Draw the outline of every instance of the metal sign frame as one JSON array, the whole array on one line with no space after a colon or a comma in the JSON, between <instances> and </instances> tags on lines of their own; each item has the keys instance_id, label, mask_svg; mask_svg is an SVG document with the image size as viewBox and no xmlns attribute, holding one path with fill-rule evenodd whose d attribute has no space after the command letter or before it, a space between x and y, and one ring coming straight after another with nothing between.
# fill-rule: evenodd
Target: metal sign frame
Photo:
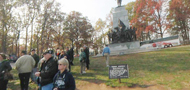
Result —
<instances>
[{"instance_id":1,"label":"metal sign frame","mask_svg":"<svg viewBox=\"0 0 190 90\"><path fill-rule=\"evenodd\" d=\"M120 65L110 65L109 68L109 79L116 79L125 78L129 78L129 71L128 64L122 64ZM113 67L115 70L115 71L114 73ZM118 75L116 76L111 76L113 75ZM113 71L111 71L112 69Z\"/></svg>"}]
</instances>

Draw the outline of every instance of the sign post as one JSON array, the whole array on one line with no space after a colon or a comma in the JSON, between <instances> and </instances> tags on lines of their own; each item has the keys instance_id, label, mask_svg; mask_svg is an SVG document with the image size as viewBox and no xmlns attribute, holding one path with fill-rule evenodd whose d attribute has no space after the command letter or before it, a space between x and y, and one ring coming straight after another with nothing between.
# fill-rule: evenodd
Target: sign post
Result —
<instances>
[{"instance_id":1,"label":"sign post","mask_svg":"<svg viewBox=\"0 0 190 90\"><path fill-rule=\"evenodd\" d=\"M119 83L121 83L121 79L120 78L118 79Z\"/></svg>"},{"instance_id":2,"label":"sign post","mask_svg":"<svg viewBox=\"0 0 190 90\"><path fill-rule=\"evenodd\" d=\"M109 66L109 79L118 79L119 83L121 83L121 78L128 78L129 76L129 72L128 65L126 64L124 65L113 65Z\"/></svg>"}]
</instances>

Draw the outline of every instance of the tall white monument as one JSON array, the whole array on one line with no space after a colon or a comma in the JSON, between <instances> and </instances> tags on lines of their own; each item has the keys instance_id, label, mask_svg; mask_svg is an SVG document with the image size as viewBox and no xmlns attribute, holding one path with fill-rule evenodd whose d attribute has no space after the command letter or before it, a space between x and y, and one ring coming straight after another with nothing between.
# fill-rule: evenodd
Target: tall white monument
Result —
<instances>
[{"instance_id":1,"label":"tall white monument","mask_svg":"<svg viewBox=\"0 0 190 90\"><path fill-rule=\"evenodd\" d=\"M115 8L113 14L113 28L118 27L118 23L120 19L124 24L126 27L127 28L129 28L129 23L128 16L128 12L125 8L125 6L119 6Z\"/></svg>"}]
</instances>

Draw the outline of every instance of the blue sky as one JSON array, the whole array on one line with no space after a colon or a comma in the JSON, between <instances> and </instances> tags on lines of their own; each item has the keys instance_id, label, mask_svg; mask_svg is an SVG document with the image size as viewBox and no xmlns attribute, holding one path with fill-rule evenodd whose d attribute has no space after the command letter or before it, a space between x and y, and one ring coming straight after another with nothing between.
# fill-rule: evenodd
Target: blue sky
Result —
<instances>
[{"instance_id":1,"label":"blue sky","mask_svg":"<svg viewBox=\"0 0 190 90\"><path fill-rule=\"evenodd\" d=\"M105 20L106 17L109 13L111 9L111 8L116 7L117 7L117 0L56 0L61 3L62 11L67 13L67 14L72 11L77 11L82 13L84 15L82 16L87 16L93 25L95 25L95 24L99 17L100 18L104 20ZM122 5L126 5L128 3L132 1L136 1L134 0L122 0Z\"/></svg>"}]
</instances>

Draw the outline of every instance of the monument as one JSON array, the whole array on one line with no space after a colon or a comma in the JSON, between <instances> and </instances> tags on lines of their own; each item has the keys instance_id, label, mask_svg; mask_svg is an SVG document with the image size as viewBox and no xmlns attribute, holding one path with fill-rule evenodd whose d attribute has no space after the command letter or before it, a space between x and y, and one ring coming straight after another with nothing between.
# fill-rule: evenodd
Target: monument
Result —
<instances>
[{"instance_id":1,"label":"monument","mask_svg":"<svg viewBox=\"0 0 190 90\"><path fill-rule=\"evenodd\" d=\"M121 4L122 0L117 0L118 7L115 8L113 14L113 28L111 32L108 32L108 34L109 42L113 44L114 43L118 43L129 42L136 41L136 29L134 28L129 27L128 13L126 9L125 10L125 6L121 6Z\"/></svg>"},{"instance_id":2,"label":"monument","mask_svg":"<svg viewBox=\"0 0 190 90\"><path fill-rule=\"evenodd\" d=\"M126 7L121 5L122 1L123 0L117 0L117 4L118 6L114 8L113 17L113 29L109 32L108 32L107 36L108 34L109 44L110 42L109 46L111 51L112 56L114 53L114 55L119 54L126 54L130 52L133 52L140 48L140 42L136 40L136 28L133 28L129 26L128 13L128 11L124 8Z\"/></svg>"},{"instance_id":3,"label":"monument","mask_svg":"<svg viewBox=\"0 0 190 90\"><path fill-rule=\"evenodd\" d=\"M124 8L126 7L121 5L122 1L123 0L117 0L117 4L118 6L114 8L113 15L113 27L111 31L109 31L107 35L108 35L109 43L110 43L109 46L111 52L110 55L119 55L135 53L144 52L153 51L158 49L155 48L142 48L140 45L140 40L139 42L136 38L136 30L138 29L130 27L129 24L128 15L128 11ZM102 55L101 53L96 56L99 57L97 56L102 56Z\"/></svg>"}]
</instances>

